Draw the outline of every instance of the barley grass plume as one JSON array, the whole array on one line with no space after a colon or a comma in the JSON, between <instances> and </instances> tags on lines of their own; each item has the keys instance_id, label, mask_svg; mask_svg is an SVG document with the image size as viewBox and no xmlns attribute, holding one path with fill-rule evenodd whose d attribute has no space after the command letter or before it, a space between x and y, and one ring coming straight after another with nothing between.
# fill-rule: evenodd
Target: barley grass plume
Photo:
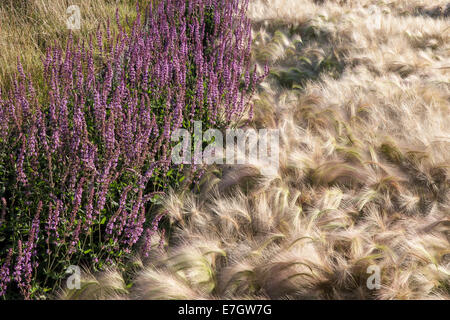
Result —
<instances>
[{"instance_id":1,"label":"barley grass plume","mask_svg":"<svg viewBox=\"0 0 450 320\"><path fill-rule=\"evenodd\" d=\"M449 4L445 1L313 1L254 0L248 13L253 21L254 57L261 65L270 62L271 74L255 98L255 116L251 124L254 128L278 128L280 132L280 167L271 174L263 174L259 165L222 167L210 170L204 179L201 193L175 191L166 197L162 209L170 218L171 234L163 248L155 246L150 258L136 258L130 281L131 287L125 289L121 270L86 276L92 284L77 292L63 291L59 298L76 298L185 299L306 299L450 299L450 89ZM369 290L366 285L367 267L376 264L381 268L381 289ZM382 14L378 29L372 21L374 10ZM157 233L153 243L159 243L161 234Z\"/></svg>"}]
</instances>

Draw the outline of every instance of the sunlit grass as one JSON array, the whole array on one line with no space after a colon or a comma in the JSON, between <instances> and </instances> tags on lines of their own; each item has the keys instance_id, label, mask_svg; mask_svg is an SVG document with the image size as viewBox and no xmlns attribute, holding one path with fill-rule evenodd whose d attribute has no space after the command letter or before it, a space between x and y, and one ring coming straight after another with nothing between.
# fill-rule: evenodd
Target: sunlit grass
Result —
<instances>
[{"instance_id":1,"label":"sunlit grass","mask_svg":"<svg viewBox=\"0 0 450 320\"><path fill-rule=\"evenodd\" d=\"M23 64L25 72L32 74L37 84L42 80L42 69L41 59L45 53L46 48L55 44L64 47L68 38L70 31L67 27L66 21L70 15L65 12L70 5L78 5L81 13L81 29L72 31L75 40L81 39L87 43L89 39L89 35L94 36L98 27L105 31L108 18L114 19L117 7L121 17L129 16L131 22L136 15L135 1L119 0L2 0L0 4L0 86L5 92L11 84L13 75L17 69L17 58ZM111 30L115 30L116 24L112 21Z\"/></svg>"}]
</instances>

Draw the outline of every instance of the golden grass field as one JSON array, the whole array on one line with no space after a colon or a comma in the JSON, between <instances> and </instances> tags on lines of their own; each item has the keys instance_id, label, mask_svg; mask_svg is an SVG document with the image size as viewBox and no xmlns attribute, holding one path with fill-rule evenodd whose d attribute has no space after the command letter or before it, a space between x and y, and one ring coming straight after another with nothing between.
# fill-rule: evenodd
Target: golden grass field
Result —
<instances>
[{"instance_id":1,"label":"golden grass field","mask_svg":"<svg viewBox=\"0 0 450 320\"><path fill-rule=\"evenodd\" d=\"M155 234L155 247L149 258L136 257L126 274L115 268L94 274L86 270L81 291L60 291L60 299L415 299L450 299L450 7L446 1L368 0L356 1L252 0L249 14L254 23L254 56L259 65L270 62L271 72L255 97L255 117L250 125L255 128L275 128L280 130L280 167L262 173L262 164L211 168L204 177L201 192L175 190L165 198L161 210L167 212L172 228L164 248L158 248L160 234ZM32 22L23 22L0 6L2 20L0 46L7 49L0 57L2 83L13 66L17 52L22 52L31 69L42 51L39 38L58 39L60 26L42 24L35 30ZM104 1L86 1L93 8L85 31L95 28L97 22L112 14L114 5ZM368 269L373 264L381 269L381 288L372 290L367 287ZM14 22L30 26L17 37L17 43L5 41L14 34ZM30 1L39 6L44 1ZM12 21L4 24L4 16ZM120 10L129 10L123 3Z\"/></svg>"},{"instance_id":2,"label":"golden grass field","mask_svg":"<svg viewBox=\"0 0 450 320\"><path fill-rule=\"evenodd\" d=\"M162 209L169 214L174 230L165 249L155 249L152 257L146 259L136 258L131 288L126 287L123 274L114 269L95 275L86 273L84 290L62 293L61 298L138 299L226 299L245 298L270 299L450 299L450 293L450 81L450 33L449 6L443 1L309 1L257 0L252 2L250 15L254 22L254 56L260 63L271 62L271 74L255 99L254 128L279 128L281 136L280 166L269 175L261 173L261 165L210 169L200 194L174 192L166 198ZM368 269L373 264L381 269L381 287L372 291L367 287Z\"/></svg>"}]
</instances>

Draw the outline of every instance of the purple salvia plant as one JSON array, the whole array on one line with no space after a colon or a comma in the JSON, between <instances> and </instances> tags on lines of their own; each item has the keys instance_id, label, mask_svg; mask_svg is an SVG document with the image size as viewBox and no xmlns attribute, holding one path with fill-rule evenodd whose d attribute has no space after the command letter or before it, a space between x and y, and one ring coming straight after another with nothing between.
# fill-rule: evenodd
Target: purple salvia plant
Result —
<instances>
[{"instance_id":1,"label":"purple salvia plant","mask_svg":"<svg viewBox=\"0 0 450 320\"><path fill-rule=\"evenodd\" d=\"M144 240L144 245L142 249L142 253L144 257L148 257L151 247L151 241L153 236L157 230L160 221L164 215L165 214L159 214L154 218L150 227L146 229L145 239Z\"/></svg>"}]
</instances>

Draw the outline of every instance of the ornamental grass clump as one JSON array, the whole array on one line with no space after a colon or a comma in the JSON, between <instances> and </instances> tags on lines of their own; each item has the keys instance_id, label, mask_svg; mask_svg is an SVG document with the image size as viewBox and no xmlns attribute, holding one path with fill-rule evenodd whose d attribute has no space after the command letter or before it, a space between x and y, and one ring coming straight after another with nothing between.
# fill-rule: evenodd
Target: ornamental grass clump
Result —
<instances>
[{"instance_id":1,"label":"ornamental grass clump","mask_svg":"<svg viewBox=\"0 0 450 320\"><path fill-rule=\"evenodd\" d=\"M171 133L178 128L193 130L193 120L202 120L204 127L224 128L240 120L250 108L251 94L264 75L260 75L251 63L251 26L246 14L248 1L228 0L167 0L147 7L144 13L139 10L135 21L122 24L118 13L116 19L118 34L112 33L109 23L104 33L99 30L88 43L69 40L65 48L53 47L48 49L43 61L45 88L38 91L19 63L12 91L0 94L0 208L2 213L0 225L0 295L10 298L39 298L58 285L69 265L93 264L98 268L113 262L119 262L138 245L144 251L151 247L146 241L162 219L151 214L151 205L168 186L189 185L199 168L192 166L174 166L170 164Z\"/></svg>"}]
</instances>

